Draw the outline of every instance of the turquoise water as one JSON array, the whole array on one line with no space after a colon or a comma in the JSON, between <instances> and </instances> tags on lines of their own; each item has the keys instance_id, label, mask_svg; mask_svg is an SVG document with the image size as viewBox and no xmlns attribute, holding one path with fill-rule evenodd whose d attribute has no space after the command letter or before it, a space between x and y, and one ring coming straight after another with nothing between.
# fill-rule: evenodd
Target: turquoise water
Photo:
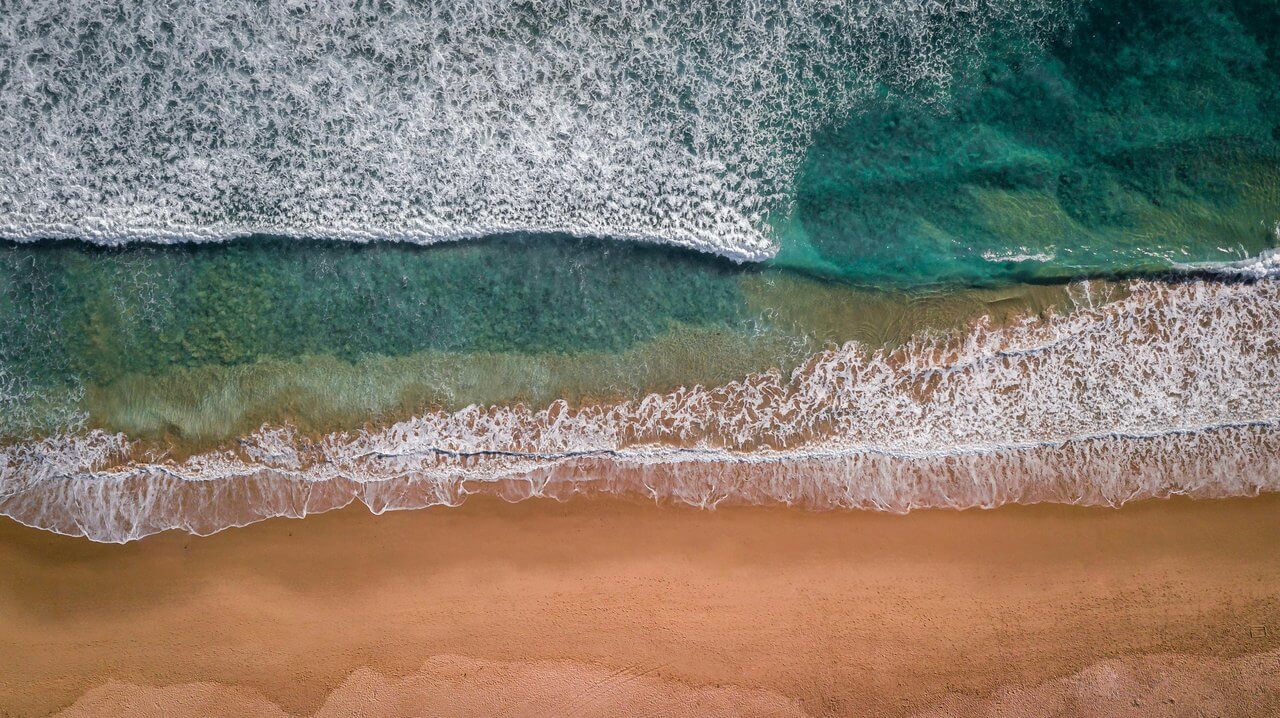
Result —
<instances>
[{"instance_id":1,"label":"turquoise water","mask_svg":"<svg viewBox=\"0 0 1280 718\"><path fill-rule=\"evenodd\" d=\"M267 357L402 355L423 351L555 353L626 351L681 324L749 334L760 317L740 288L743 279L762 273L809 275L840 284L934 292L1014 282L1062 282L1082 276L1129 276L1254 256L1280 245L1280 48L1276 4L1185 0L1174 3L1087 4L1064 29L1034 39L1006 28L984 37L980 53L961 57L950 87L919 91L889 82L842 121L817 131L794 180L794 206L774 222L779 256L758 266L647 244L529 233L433 247L383 242L360 244L251 236L228 243L97 248L76 242L7 245L0 249L0 358L13 385L108 384L125 376L203 365L233 366Z\"/></svg>"},{"instance_id":2,"label":"turquoise water","mask_svg":"<svg viewBox=\"0 0 1280 718\"><path fill-rule=\"evenodd\" d=\"M1071 29L1035 50L993 42L986 57L966 70L942 109L924 108L903 97L877 102L845 124L819 133L798 179L795 213L784 222L781 264L856 282L916 284L1060 279L1083 274L1158 271L1182 264L1239 260L1275 246L1280 158L1280 4L1181 0L1173 2L1089 3Z\"/></svg>"},{"instance_id":3,"label":"turquoise water","mask_svg":"<svg viewBox=\"0 0 1280 718\"><path fill-rule=\"evenodd\" d=\"M778 257L757 265L651 244L529 233L430 247L392 242L360 244L252 236L228 243L95 247L70 240L0 247L0 363L7 381L8 432L55 428L69 412L85 386L106 386L127 377L205 366L231 367L268 359L327 356L350 362L369 356L404 356L422 352L501 352L531 355L626 352L682 327L724 332L749 345L768 322L768 309L749 302L742 286L754 277L808 276L839 285L937 293L964 287L1148 274L1201 263L1241 260L1280 245L1280 48L1276 4L1187 0L1169 3L1088 3L1063 30L1032 40L1008 29L985 36L980 53L961 57L950 87L920 95L890 83L860 104L847 120L818 129L794 180L794 205L775 221ZM787 363L777 347L764 363Z\"/></svg>"},{"instance_id":4,"label":"turquoise water","mask_svg":"<svg viewBox=\"0 0 1280 718\"><path fill-rule=\"evenodd\" d=\"M17 408L84 385L107 386L123 378L205 366L233 367L263 360L326 355L349 363L370 355L394 357L424 352L552 354L619 353L663 335L674 326L707 327L743 334L754 326L739 282L760 270L699 254L649 245L545 236L515 236L426 248L402 244L351 244L256 237L221 245L130 246L113 250L66 242L0 247L0 358L11 382L26 390L10 393L8 422L32 414Z\"/></svg>"},{"instance_id":5,"label":"turquoise water","mask_svg":"<svg viewBox=\"0 0 1280 718\"><path fill-rule=\"evenodd\" d=\"M153 371L168 367L242 363L259 357L326 353L347 359L370 353L395 355L427 350L466 352L520 352L620 351L665 332L671 323L739 325L746 318L737 278L759 271L706 256L651 246L543 236L511 237L428 248L399 244L353 245L255 237L225 245L103 248L64 243L3 248L6 346L39 346L45 334L65 339L37 361L64 364L71 370L108 381L122 370ZM17 321L23 315L40 321Z\"/></svg>"}]
</instances>

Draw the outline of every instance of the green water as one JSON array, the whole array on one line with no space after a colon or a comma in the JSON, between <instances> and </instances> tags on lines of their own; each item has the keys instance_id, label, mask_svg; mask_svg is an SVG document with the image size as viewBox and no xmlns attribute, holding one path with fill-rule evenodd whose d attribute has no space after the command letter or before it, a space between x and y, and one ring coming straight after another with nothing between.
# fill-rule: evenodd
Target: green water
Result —
<instances>
[{"instance_id":1,"label":"green water","mask_svg":"<svg viewBox=\"0 0 1280 718\"><path fill-rule=\"evenodd\" d=\"M1235 261L1275 246L1280 200L1280 2L1091 2L1072 30L1041 49L1029 50L1020 44L995 45L981 64L966 71L941 111L923 110L908 99L886 100L817 138L799 179L795 214L779 222L784 240L778 263L852 281L882 284L989 283L1018 279L1047 280L1092 273L1123 273L1167 269L1175 263ZM1047 261L990 261L1009 255L1038 255Z\"/></svg>"},{"instance_id":2,"label":"green water","mask_svg":"<svg viewBox=\"0 0 1280 718\"><path fill-rule=\"evenodd\" d=\"M1000 37L966 68L946 98L925 104L891 93L816 137L796 183L794 211L776 221L780 255L763 266L748 266L671 248L603 240L516 236L430 247L251 238L227 244L102 249L71 242L0 246L0 435L53 432L77 422L136 434L216 442L264 422L293 418L316 428L390 418L422 407L626 395L694 382L719 383L767 367L787 368L824 343L859 337L867 316L895 311L876 292L902 303L964 289L1165 271L1180 264L1239 260L1280 244L1280 2L1093 3L1066 34L1041 47ZM823 303L854 306L829 322L816 316Z\"/></svg>"},{"instance_id":3,"label":"green water","mask_svg":"<svg viewBox=\"0 0 1280 718\"><path fill-rule=\"evenodd\" d=\"M511 237L425 248L409 245L308 242L258 237L229 244L99 249L76 243L0 247L0 356L10 376L33 385L35 395L47 397L72 386L109 387L130 377L171 374L201 367L237 367L268 359L326 356L348 364L378 356L432 355L437 358L473 354L563 355L567 354L618 355L681 327L744 336L755 331L738 282L757 271L701 255L646 245L549 237ZM522 399L521 393L476 386L475 395ZM12 423L29 414L11 406L6 418ZM206 374L206 386L223 384L226 377Z\"/></svg>"}]
</instances>

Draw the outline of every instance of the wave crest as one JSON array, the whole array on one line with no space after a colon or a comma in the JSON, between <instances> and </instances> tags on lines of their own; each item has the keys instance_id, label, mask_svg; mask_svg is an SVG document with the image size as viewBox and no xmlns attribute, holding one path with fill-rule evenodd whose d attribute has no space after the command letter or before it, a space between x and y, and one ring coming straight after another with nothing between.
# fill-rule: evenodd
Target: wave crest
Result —
<instances>
[{"instance_id":1,"label":"wave crest","mask_svg":"<svg viewBox=\"0 0 1280 718\"><path fill-rule=\"evenodd\" d=\"M1058 22L1060 1L800 0L793 2L506 2L502 0L273 3L227 0L201 2L42 0L0 14L0 238L73 238L105 243L221 240L251 234L429 242L525 230L663 241L744 260L764 259L776 251L765 229L769 214L787 210L793 173L815 127L885 86L913 89L946 86L954 69L998 25L1035 35Z\"/></svg>"}]
</instances>

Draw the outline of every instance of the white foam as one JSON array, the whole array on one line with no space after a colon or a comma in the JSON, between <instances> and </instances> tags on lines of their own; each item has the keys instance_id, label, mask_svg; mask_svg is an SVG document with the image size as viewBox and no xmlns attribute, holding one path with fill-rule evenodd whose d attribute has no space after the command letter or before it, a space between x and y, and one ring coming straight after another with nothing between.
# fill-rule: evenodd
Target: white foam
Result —
<instances>
[{"instance_id":1,"label":"white foam","mask_svg":"<svg viewBox=\"0 0 1280 718\"><path fill-rule=\"evenodd\" d=\"M1053 261L1056 257L1056 252L1033 252L1024 247L1018 249L1001 252L997 252L990 250L984 251L981 256L987 261L999 263L1004 262L1018 263L1033 262L1043 263Z\"/></svg>"},{"instance_id":2,"label":"white foam","mask_svg":"<svg viewBox=\"0 0 1280 718\"><path fill-rule=\"evenodd\" d=\"M1209 263L1190 265L1182 265L1177 268L1227 276L1234 276L1253 279L1280 276L1280 249L1271 249L1263 252L1256 256L1235 262ZM1280 240L1280 229L1277 229L1277 239Z\"/></svg>"},{"instance_id":3,"label":"white foam","mask_svg":"<svg viewBox=\"0 0 1280 718\"><path fill-rule=\"evenodd\" d=\"M639 491L704 507L727 501L769 501L901 511L922 507L994 506L1012 501L1053 501L1114 505L1136 498L1183 493L1201 496L1230 496L1280 490L1280 281L1247 283L1133 283L1127 298L1093 306L1086 284L1078 286L1078 311L997 329L979 325L958 341L921 337L892 352L869 353L854 344L820 353L787 379L772 371L719 387L692 387L614 405L574 407L560 401L537 411L523 406L472 407L456 412L432 412L382 429L307 439L281 427L266 428L232 448L177 462L147 456L120 436L92 431L0 450L0 512L31 525L103 541L125 541L174 527L202 534L272 516L296 516L361 500L376 511L460 502L471 491L487 490L512 498L591 491Z\"/></svg>"},{"instance_id":4,"label":"white foam","mask_svg":"<svg viewBox=\"0 0 1280 718\"><path fill-rule=\"evenodd\" d=\"M746 260L765 259L777 250L767 233L767 218L789 207L792 178L812 130L885 85L914 90L947 86L956 65L999 23L1035 35L1058 22L1060 0L794 0L790 2L685 0L605 1L393 0L356 6L341 0L297 2L135 0L106 4L82 0L32 0L0 12L0 239L77 238L101 243L215 241L253 233L346 239L429 242L519 231L540 231L662 241Z\"/></svg>"}]
</instances>

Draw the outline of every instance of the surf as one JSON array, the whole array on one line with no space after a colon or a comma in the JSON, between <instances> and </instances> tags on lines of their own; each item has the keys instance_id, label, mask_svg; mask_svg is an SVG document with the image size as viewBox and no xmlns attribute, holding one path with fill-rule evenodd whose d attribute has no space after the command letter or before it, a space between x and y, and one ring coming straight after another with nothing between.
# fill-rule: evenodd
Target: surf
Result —
<instances>
[{"instance_id":1,"label":"surf","mask_svg":"<svg viewBox=\"0 0 1280 718\"><path fill-rule=\"evenodd\" d=\"M524 231L658 241L745 261L764 260L778 251L768 220L788 210L794 175L814 129L889 86L924 98L949 86L953 69L1001 27L1034 37L1056 26L1064 12L1054 0L964 3L906 2L687 3L453 2L312 3L296 6L225 0L200 4L125 2L112 5L62 0L28 3L0 19L0 177L0 239L71 238L99 243L220 241L255 234L351 240L429 243Z\"/></svg>"},{"instance_id":2,"label":"surf","mask_svg":"<svg viewBox=\"0 0 1280 718\"><path fill-rule=\"evenodd\" d=\"M122 435L93 430L12 444L0 451L0 512L26 524L101 541L128 541L170 528L207 533L275 516L300 516L362 500L375 511L457 503L476 491L516 498L608 491L704 506L738 502L885 510L990 507L1016 501L1117 505L1134 499L1173 495L1238 496L1278 490L1280 348L1280 281L1219 282L1191 280L1179 283L1133 282L1125 298L1043 319L1030 318L1002 327L978 326L958 337L921 336L898 348L872 351L853 343L817 354L786 377L772 370L719 386L694 386L614 404L575 406L561 400L539 409L513 404L428 413L381 428L306 437L288 427L267 427L223 449L169 461Z\"/></svg>"}]
</instances>

